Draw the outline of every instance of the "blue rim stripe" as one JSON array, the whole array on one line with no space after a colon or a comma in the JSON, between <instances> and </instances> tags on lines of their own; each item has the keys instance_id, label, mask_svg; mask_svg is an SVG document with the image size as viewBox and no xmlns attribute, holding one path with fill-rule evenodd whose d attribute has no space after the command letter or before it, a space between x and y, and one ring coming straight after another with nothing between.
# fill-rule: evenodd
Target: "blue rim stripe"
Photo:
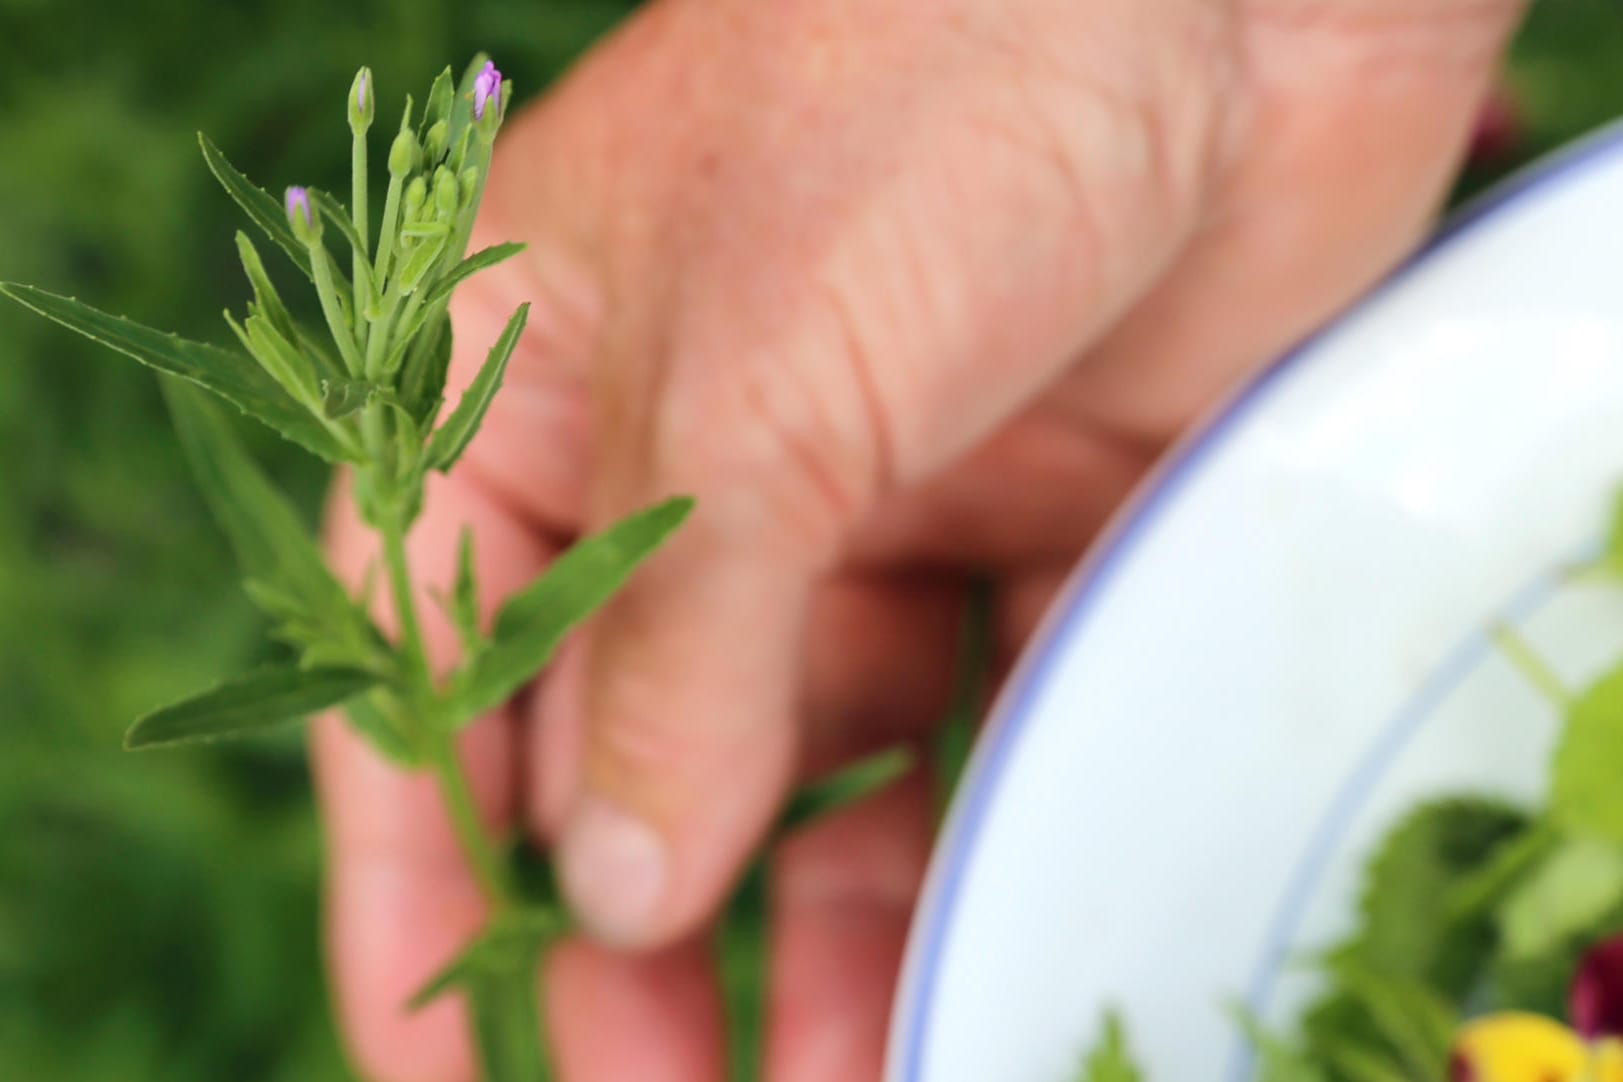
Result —
<instances>
[{"instance_id":1,"label":"blue rim stripe","mask_svg":"<svg viewBox=\"0 0 1623 1082\"><path fill-rule=\"evenodd\" d=\"M1350 309L1256 375L1167 456L1104 534L1080 567L1058 613L1006 689L963 783L937 854L930 895L920 901L921 927L916 928L918 962L912 985L898 994L914 1004L904 1038L899 1075L908 1082L924 1082L924 1043L938 991L943 948L959 904L968 867L1002 777L1063 648L1070 646L1091 613L1093 599L1108 587L1141 538L1192 478L1203 461L1261 404L1274 384L1312 357L1316 345L1339 326L1345 316L1391 291L1431 256L1532 191L1579 173L1582 168L1623 148L1623 123L1615 123L1526 169L1457 210L1434 236Z\"/></svg>"}]
</instances>

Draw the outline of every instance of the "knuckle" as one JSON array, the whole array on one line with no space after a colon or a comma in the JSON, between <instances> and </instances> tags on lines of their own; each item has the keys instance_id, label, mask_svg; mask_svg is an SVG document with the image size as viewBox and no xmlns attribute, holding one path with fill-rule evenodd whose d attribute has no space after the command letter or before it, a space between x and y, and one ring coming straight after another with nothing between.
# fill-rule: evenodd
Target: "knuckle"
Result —
<instances>
[{"instance_id":1,"label":"knuckle","mask_svg":"<svg viewBox=\"0 0 1623 1082\"><path fill-rule=\"evenodd\" d=\"M883 454L867 392L847 343L823 351L796 344L723 352L707 349L674 361L672 391L663 397L653 424L651 454L664 484L697 493L718 536L769 554L780 553L820 563L834 558L845 536L877 495ZM738 358L732 362L716 362L717 356Z\"/></svg>"},{"instance_id":2,"label":"knuckle","mask_svg":"<svg viewBox=\"0 0 1623 1082\"><path fill-rule=\"evenodd\" d=\"M1004 47L1007 92L1000 100L1012 129L1024 133L1020 141L1072 182L1077 198L1122 184L1131 185L1145 202L1162 208L1187 206L1203 192L1217 161L1225 115L1235 107L1240 48L1231 4L1201 1L1161 5L1111 19L1093 18L1088 26L1060 35L1016 27L1018 42Z\"/></svg>"},{"instance_id":3,"label":"knuckle","mask_svg":"<svg viewBox=\"0 0 1623 1082\"><path fill-rule=\"evenodd\" d=\"M1328 47L1387 74L1419 70L1429 75L1461 67L1475 68L1495 57L1525 4L1525 0L1248 0L1245 13L1252 30L1266 38L1282 38L1316 47Z\"/></svg>"}]
</instances>

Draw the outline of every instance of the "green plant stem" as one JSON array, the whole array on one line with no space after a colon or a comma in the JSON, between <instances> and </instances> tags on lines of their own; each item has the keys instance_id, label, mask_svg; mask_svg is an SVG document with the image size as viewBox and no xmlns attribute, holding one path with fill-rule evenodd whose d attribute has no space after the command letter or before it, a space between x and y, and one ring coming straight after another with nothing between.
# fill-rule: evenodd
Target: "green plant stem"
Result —
<instances>
[{"instance_id":1,"label":"green plant stem","mask_svg":"<svg viewBox=\"0 0 1623 1082\"><path fill-rule=\"evenodd\" d=\"M363 289L369 259L368 166L367 143L364 131L357 131L352 138L352 217L361 246L352 253L352 274L355 291L355 308L358 324L367 307Z\"/></svg>"},{"instance_id":2,"label":"green plant stem","mask_svg":"<svg viewBox=\"0 0 1623 1082\"><path fill-rule=\"evenodd\" d=\"M380 530L398 620L402 652L405 656L413 686L410 702L414 734L440 785L457 839L494 915L512 908L517 901L500 855L484 831L466 774L457 756L449 725L441 724L416 611L409 565L404 544L405 529L396 516L386 519Z\"/></svg>"},{"instance_id":3,"label":"green plant stem","mask_svg":"<svg viewBox=\"0 0 1623 1082\"><path fill-rule=\"evenodd\" d=\"M1541 655L1536 652L1528 642L1508 626L1498 625L1492 629L1491 636L1514 668L1556 709L1565 711L1571 704L1573 695Z\"/></svg>"},{"instance_id":4,"label":"green plant stem","mask_svg":"<svg viewBox=\"0 0 1623 1082\"><path fill-rule=\"evenodd\" d=\"M425 290L419 286L410 296L400 318L399 325L411 335L414 343L422 337L416 334L414 323L421 305ZM391 376L397 371L407 355L408 350L397 350L384 360L381 375Z\"/></svg>"},{"instance_id":5,"label":"green plant stem","mask_svg":"<svg viewBox=\"0 0 1623 1082\"><path fill-rule=\"evenodd\" d=\"M405 530L397 517L390 517L381 526L385 562L390 578L402 649L409 667L415 695L426 700L431 694L428 666L417 617L404 541Z\"/></svg>"},{"instance_id":6,"label":"green plant stem","mask_svg":"<svg viewBox=\"0 0 1623 1082\"><path fill-rule=\"evenodd\" d=\"M335 342L351 375L360 378L364 373L363 361L356 344L355 337L347 323L338 302L338 295L329 264L331 256L318 240L308 245L314 282L324 317Z\"/></svg>"},{"instance_id":7,"label":"green plant stem","mask_svg":"<svg viewBox=\"0 0 1623 1082\"><path fill-rule=\"evenodd\" d=\"M376 249L375 277L379 293L387 287L394 244L394 235L398 227L399 206L403 184L402 177L391 174L385 198L382 221Z\"/></svg>"},{"instance_id":8,"label":"green plant stem","mask_svg":"<svg viewBox=\"0 0 1623 1082\"><path fill-rule=\"evenodd\" d=\"M473 138L479 146L475 188L470 201L472 207L477 208L481 205L493 152L492 146L484 143L481 137L476 134ZM465 224L452 239L449 249L448 265L454 266L465 256L467 246L471 238L474 216L470 214Z\"/></svg>"},{"instance_id":9,"label":"green plant stem","mask_svg":"<svg viewBox=\"0 0 1623 1082\"><path fill-rule=\"evenodd\" d=\"M364 368L366 378L375 380L381 375L384 356L384 349L391 337L390 331L393 325L395 313L399 302L399 294L391 288L378 319L372 322L369 330Z\"/></svg>"},{"instance_id":10,"label":"green plant stem","mask_svg":"<svg viewBox=\"0 0 1623 1082\"><path fill-rule=\"evenodd\" d=\"M453 739L436 729L426 740L430 764L440 785L456 836L493 916L498 916L514 907L516 899L503 862L483 828L467 777L456 754Z\"/></svg>"}]
</instances>

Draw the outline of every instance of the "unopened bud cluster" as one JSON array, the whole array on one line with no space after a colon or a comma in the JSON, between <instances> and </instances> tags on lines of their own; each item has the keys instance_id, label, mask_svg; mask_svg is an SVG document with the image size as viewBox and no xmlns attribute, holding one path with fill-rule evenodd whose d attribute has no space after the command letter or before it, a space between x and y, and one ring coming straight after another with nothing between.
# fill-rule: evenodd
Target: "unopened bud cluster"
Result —
<instances>
[{"instance_id":1,"label":"unopened bud cluster","mask_svg":"<svg viewBox=\"0 0 1623 1082\"><path fill-rule=\"evenodd\" d=\"M289 232L283 245L306 259L328 335L311 335L296 325L269 279L251 241L240 235L239 249L255 295L242 322L230 321L244 348L298 404L320 418L354 461L400 479L399 490L416 465L412 460L439 412L448 337L446 307L472 228L511 87L492 63L485 61L469 70L459 94L449 68L433 84L420 117L415 117L409 96L387 154L387 189L376 233L367 210L368 132L377 113L375 80L369 68L358 71L346 98L346 116L353 139L353 182L349 206L311 187L288 187L284 202ZM339 235L350 249L347 269L328 246ZM317 340L330 335L331 348Z\"/></svg>"}]
</instances>

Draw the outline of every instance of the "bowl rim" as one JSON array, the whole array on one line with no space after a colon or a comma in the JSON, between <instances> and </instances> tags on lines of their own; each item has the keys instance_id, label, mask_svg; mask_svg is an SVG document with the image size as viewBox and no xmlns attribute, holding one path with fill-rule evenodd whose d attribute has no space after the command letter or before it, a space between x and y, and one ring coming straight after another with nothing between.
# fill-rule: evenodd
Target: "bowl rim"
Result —
<instances>
[{"instance_id":1,"label":"bowl rim","mask_svg":"<svg viewBox=\"0 0 1623 1082\"><path fill-rule=\"evenodd\" d=\"M1227 443L1279 379L1312 363L1322 342L1368 306L1402 286L1412 274L1484 224L1582 175L1588 168L1623 153L1623 121L1610 122L1527 165L1455 209L1422 245L1374 284L1273 361L1244 380L1175 443L1117 511L1073 571L993 705L934 846L909 935L893 1006L886 1077L897 1082L924 1082L924 1051L938 992L946 944L962 898L962 888L993 800L1002 785L1009 763L1030 725L1037 699L1050 682L1065 645L1074 639L1093 610L1094 600L1213 453Z\"/></svg>"}]
</instances>

